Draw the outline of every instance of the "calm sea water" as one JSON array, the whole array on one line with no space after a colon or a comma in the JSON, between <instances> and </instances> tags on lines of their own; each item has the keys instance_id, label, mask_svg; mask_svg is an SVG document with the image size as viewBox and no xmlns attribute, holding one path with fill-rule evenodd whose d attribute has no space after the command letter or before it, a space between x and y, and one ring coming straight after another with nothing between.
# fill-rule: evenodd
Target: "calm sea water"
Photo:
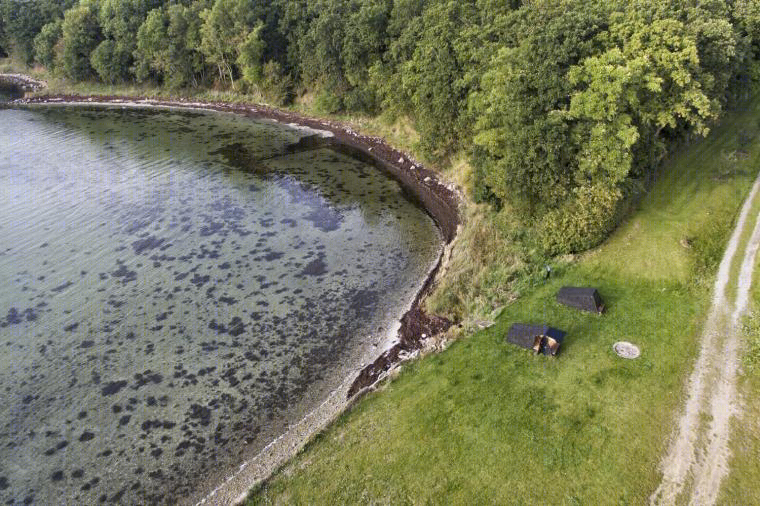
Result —
<instances>
[{"instance_id":1,"label":"calm sea water","mask_svg":"<svg viewBox=\"0 0 760 506\"><path fill-rule=\"evenodd\" d=\"M110 107L49 106L23 110L0 109L0 389L0 496L2 504L172 503L191 494L212 470L232 469L324 399L331 388L357 368L356 358L379 342L404 309L440 252L440 236L431 219L404 196L400 186L375 168L304 138L315 133L225 114Z\"/></svg>"},{"instance_id":2,"label":"calm sea water","mask_svg":"<svg viewBox=\"0 0 760 506\"><path fill-rule=\"evenodd\" d=\"M23 97L24 93L18 86L7 84L0 81L0 102L3 102Z\"/></svg>"}]
</instances>

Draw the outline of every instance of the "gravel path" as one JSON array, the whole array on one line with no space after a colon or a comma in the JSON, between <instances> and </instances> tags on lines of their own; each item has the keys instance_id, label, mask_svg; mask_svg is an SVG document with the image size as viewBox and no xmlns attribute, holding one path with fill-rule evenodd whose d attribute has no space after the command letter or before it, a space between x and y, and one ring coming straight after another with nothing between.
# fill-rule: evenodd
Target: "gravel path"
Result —
<instances>
[{"instance_id":1,"label":"gravel path","mask_svg":"<svg viewBox=\"0 0 760 506\"><path fill-rule=\"evenodd\" d=\"M760 241L760 216L755 224L753 233L744 250L738 251L740 239L746 227L751 226L750 210L760 190L759 175L744 205L739 219L720 265L714 288L712 305L703 334L699 355L687 387L687 399L667 452L661 463L662 481L650 498L650 504L668 505L687 502L694 505L711 505L716 503L722 479L728 474L730 455L729 449L731 418L740 412L736 383L739 364L739 349L741 341L741 318L747 309L754 265ZM731 279L731 265L737 254L742 256L741 268L738 274L735 304L727 296L726 291Z\"/></svg>"}]
</instances>

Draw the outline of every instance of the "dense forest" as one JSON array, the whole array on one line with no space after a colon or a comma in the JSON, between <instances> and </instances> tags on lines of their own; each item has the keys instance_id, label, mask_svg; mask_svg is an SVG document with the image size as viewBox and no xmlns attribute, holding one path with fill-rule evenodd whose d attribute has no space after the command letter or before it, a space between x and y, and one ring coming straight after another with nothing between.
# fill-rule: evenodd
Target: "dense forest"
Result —
<instances>
[{"instance_id":1,"label":"dense forest","mask_svg":"<svg viewBox=\"0 0 760 506\"><path fill-rule=\"evenodd\" d=\"M232 89L284 106L303 93L313 93L315 107L322 112L394 113L410 117L421 137L419 148L431 159L442 159L455 152L467 152L474 170L474 198L519 216L545 254L580 251L596 244L614 227L628 197L640 191L673 144L706 132L724 110L741 102L760 79L760 2L756 0L181 0L0 0L0 52L29 64L38 63L56 75L77 81L98 80L107 83L148 82L171 89L205 88Z\"/></svg>"}]
</instances>

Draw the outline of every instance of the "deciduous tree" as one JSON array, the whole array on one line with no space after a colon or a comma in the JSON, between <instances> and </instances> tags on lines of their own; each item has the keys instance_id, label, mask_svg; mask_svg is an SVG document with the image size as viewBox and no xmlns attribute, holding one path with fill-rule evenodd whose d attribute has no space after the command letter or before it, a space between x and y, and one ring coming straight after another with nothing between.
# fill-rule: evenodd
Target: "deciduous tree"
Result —
<instances>
[{"instance_id":1,"label":"deciduous tree","mask_svg":"<svg viewBox=\"0 0 760 506\"><path fill-rule=\"evenodd\" d=\"M62 25L62 68L64 75L75 80L86 80L93 76L94 72L90 63L90 57L92 52L103 39L98 18L98 4L94 2L83 2L78 6L66 11Z\"/></svg>"},{"instance_id":2,"label":"deciduous tree","mask_svg":"<svg viewBox=\"0 0 760 506\"><path fill-rule=\"evenodd\" d=\"M575 7L579 2L562 5L549 3L541 9L524 9L517 12L509 22L515 34L516 47L502 48L489 63L481 81L481 91L473 95L472 104L477 114L474 141L484 154L480 158L484 184L500 199L519 205L529 214L539 214L567 198L574 184L579 162L580 140L572 135L572 121L560 112L568 109L573 86L566 75L570 68L598 52L601 44L596 37L605 32L608 14L602 2L583 2L584 8Z\"/></svg>"},{"instance_id":3,"label":"deciduous tree","mask_svg":"<svg viewBox=\"0 0 760 506\"><path fill-rule=\"evenodd\" d=\"M34 50L35 60L50 70L55 71L60 65L59 43L62 35L62 18L45 25L40 32L34 39Z\"/></svg>"}]
</instances>

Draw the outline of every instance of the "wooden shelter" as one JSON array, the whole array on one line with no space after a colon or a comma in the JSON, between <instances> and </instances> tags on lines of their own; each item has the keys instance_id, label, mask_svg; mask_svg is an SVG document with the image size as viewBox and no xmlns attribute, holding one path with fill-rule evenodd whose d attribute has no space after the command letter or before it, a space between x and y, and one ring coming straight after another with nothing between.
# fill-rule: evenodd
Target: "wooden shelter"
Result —
<instances>
[{"instance_id":1,"label":"wooden shelter","mask_svg":"<svg viewBox=\"0 0 760 506\"><path fill-rule=\"evenodd\" d=\"M530 324L515 323L510 328L506 338L508 342L512 343L524 348L533 350L536 354L541 353L552 356L556 354L566 334L564 331L551 327L545 324L536 325Z\"/></svg>"},{"instance_id":2,"label":"wooden shelter","mask_svg":"<svg viewBox=\"0 0 760 506\"><path fill-rule=\"evenodd\" d=\"M562 287L557 295L557 301L562 304L585 311L594 312L601 314L604 310L605 306L603 301L599 293L595 288L585 287Z\"/></svg>"}]
</instances>

